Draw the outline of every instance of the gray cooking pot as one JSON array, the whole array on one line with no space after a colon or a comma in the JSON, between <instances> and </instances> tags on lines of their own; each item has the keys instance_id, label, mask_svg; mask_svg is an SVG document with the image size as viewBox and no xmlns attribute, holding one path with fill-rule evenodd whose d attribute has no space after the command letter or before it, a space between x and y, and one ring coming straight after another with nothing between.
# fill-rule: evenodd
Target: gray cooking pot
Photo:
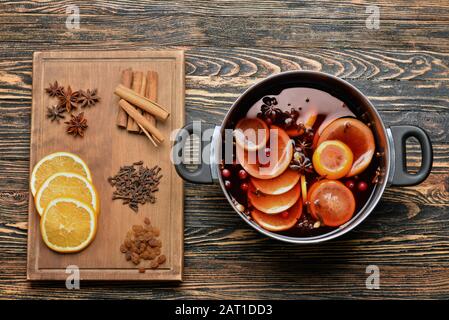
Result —
<instances>
[{"instance_id":1,"label":"gray cooking pot","mask_svg":"<svg viewBox=\"0 0 449 320\"><path fill-rule=\"evenodd\" d=\"M432 146L429 137L424 130L416 126L405 125L385 127L384 122L375 108L365 95L346 81L325 73L308 71L291 71L277 74L269 77L255 84L245 91L234 103L226 115L220 127L216 125L214 130L204 130L212 126L187 124L176 136L173 152L174 157L182 157L184 144L189 134L197 134L201 139L202 161L195 172L188 170L183 163L175 163L176 172L185 180L193 183L210 184L218 182L231 206L249 225L263 234L272 238L291 243L317 243L332 239L347 233L367 218L379 201L386 187L391 185L396 186L410 186L418 184L425 180L431 171L433 156ZM225 135L224 128L230 128L230 121L244 117L249 108L263 96L276 94L288 87L308 87L322 90L329 93L342 101L357 115L363 115L370 122L376 142L377 150L380 154L379 164L381 171L380 180L375 186L365 205L359 211L355 213L352 219L343 225L325 234L309 237L295 237L287 236L268 231L259 226L256 222L249 220L247 216L238 210L225 187L219 169L219 165L221 161L221 149ZM405 147L408 137L415 137L421 145L422 161L421 167L415 175L407 172Z\"/></svg>"}]
</instances>

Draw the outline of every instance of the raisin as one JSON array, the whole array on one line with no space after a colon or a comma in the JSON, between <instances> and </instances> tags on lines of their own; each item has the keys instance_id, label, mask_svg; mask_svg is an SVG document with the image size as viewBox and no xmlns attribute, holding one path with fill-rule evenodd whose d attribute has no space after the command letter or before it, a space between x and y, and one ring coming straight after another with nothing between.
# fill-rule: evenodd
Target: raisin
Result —
<instances>
[{"instance_id":1,"label":"raisin","mask_svg":"<svg viewBox=\"0 0 449 320\"><path fill-rule=\"evenodd\" d=\"M160 255L157 259L158 264L162 264L166 262L166 256L164 255Z\"/></svg>"},{"instance_id":2,"label":"raisin","mask_svg":"<svg viewBox=\"0 0 449 320\"><path fill-rule=\"evenodd\" d=\"M155 260L153 260L150 264L150 268L152 269L156 269L158 266L159 265L157 261Z\"/></svg>"},{"instance_id":3,"label":"raisin","mask_svg":"<svg viewBox=\"0 0 449 320\"><path fill-rule=\"evenodd\" d=\"M148 243L151 247L156 247L158 246L158 242L157 239L153 238L149 240Z\"/></svg>"}]
</instances>

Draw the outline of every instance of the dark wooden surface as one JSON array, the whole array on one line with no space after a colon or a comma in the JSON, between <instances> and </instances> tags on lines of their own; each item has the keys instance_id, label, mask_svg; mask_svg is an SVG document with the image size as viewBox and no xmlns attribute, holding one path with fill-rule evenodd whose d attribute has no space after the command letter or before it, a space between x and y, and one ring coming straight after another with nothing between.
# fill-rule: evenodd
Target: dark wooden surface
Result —
<instances>
[{"instance_id":1,"label":"dark wooden surface","mask_svg":"<svg viewBox=\"0 0 449 320\"><path fill-rule=\"evenodd\" d=\"M367 1L350 2L330 1L247 1L191 1L187 2L151 1L78 1L81 15L80 31L65 29L65 7L76 1L7 1L0 4L0 298L295 298L449 298L449 3L445 1L376 1L380 8L380 30L368 30L365 26ZM62 282L31 283L26 281L26 248L32 57L33 51L94 49L109 50L135 48L181 48L186 50L186 120L207 119L219 123L231 104L246 87L268 75L286 70L303 69L324 71L346 79L366 93L388 124L418 124L429 132L434 145L434 167L428 179L417 187L389 188L374 212L360 227L340 239L316 246L299 246L284 244L263 237L251 229L231 210L218 186L199 186L185 183L185 280L183 285L131 283L81 283L81 290L68 291ZM381 273L380 290L367 290L365 268L371 264L378 265ZM419 147L409 145L409 166L415 169L419 164Z\"/></svg>"}]
</instances>

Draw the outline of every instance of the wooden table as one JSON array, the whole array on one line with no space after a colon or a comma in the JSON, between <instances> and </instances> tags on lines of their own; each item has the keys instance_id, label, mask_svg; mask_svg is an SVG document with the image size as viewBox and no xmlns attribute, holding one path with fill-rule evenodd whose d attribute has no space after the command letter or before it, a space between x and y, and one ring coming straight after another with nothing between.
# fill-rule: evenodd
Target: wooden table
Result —
<instances>
[{"instance_id":1,"label":"wooden table","mask_svg":"<svg viewBox=\"0 0 449 320\"><path fill-rule=\"evenodd\" d=\"M0 4L0 262L0 298L293 298L449 298L449 3L445 1L376 1L380 9L380 29L367 29L366 24L368 2L313 1L307 2L242 1L238 4L232 1L192 1L188 3L140 0L122 4L118 1L100 1L80 3L80 29L66 29L66 2L29 2L11 1ZM281 71L298 69L319 70L344 78L367 94L388 124L418 124L431 134L435 154L433 171L425 182L416 187L389 188L377 208L361 226L340 239L315 246L289 245L265 238L248 227L231 209L218 186L185 185L185 280L182 285L133 283L81 283L81 290L67 290L62 282L31 283L26 281L27 204L28 196L32 55L33 51L95 49L110 50L137 48L182 48L186 50L186 120L207 119L218 124L239 94L254 82ZM366 266L374 264L380 267L380 290L366 290ZM419 166L419 148L411 143L409 164L412 169Z\"/></svg>"}]
</instances>

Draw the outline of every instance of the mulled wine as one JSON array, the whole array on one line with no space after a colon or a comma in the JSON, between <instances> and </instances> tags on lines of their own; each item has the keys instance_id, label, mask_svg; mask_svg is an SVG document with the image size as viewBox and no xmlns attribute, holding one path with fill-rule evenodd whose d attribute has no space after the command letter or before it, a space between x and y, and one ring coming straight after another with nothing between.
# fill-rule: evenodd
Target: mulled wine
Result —
<instances>
[{"instance_id":1,"label":"mulled wine","mask_svg":"<svg viewBox=\"0 0 449 320\"><path fill-rule=\"evenodd\" d=\"M220 167L224 185L239 210L266 230L291 236L300 237L314 236L328 232L345 224L352 219L367 201L376 183L379 174L375 140L369 123L351 111L344 102L326 92L314 88L297 87L285 89L278 94L264 96L250 107L247 113L240 118L231 121L234 131L234 161L230 164L223 162Z\"/></svg>"}]
</instances>

